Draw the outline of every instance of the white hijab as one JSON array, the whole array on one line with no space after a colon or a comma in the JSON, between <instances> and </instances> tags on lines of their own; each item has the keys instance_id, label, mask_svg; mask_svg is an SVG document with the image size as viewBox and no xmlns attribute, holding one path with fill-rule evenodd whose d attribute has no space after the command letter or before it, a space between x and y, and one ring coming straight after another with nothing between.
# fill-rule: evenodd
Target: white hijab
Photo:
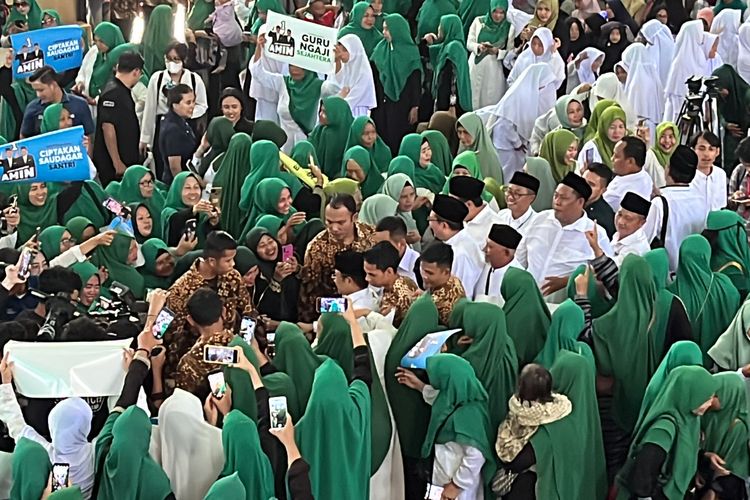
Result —
<instances>
[{"instance_id":1,"label":"white hijab","mask_svg":"<svg viewBox=\"0 0 750 500\"><path fill-rule=\"evenodd\" d=\"M637 118L646 118L652 130L660 122L664 112L663 88L659 76L657 67L651 59L645 46L639 43L634 43L627 47L629 64L629 69L625 87L625 93Z\"/></svg>"},{"instance_id":2,"label":"white hijab","mask_svg":"<svg viewBox=\"0 0 750 500\"><path fill-rule=\"evenodd\" d=\"M741 12L736 9L724 9L717 14L713 21L710 32L719 35L718 53L724 62L736 68L738 56L738 33L741 23Z\"/></svg>"},{"instance_id":3,"label":"white hijab","mask_svg":"<svg viewBox=\"0 0 750 500\"><path fill-rule=\"evenodd\" d=\"M705 33L703 47L707 60L706 74L709 75L724 63L722 58L718 51L718 47L720 42L721 36L711 33ZM710 56L710 52L717 40L720 40L717 44L717 51L712 59Z\"/></svg>"},{"instance_id":4,"label":"white hijab","mask_svg":"<svg viewBox=\"0 0 750 500\"><path fill-rule=\"evenodd\" d=\"M738 58L736 68L739 75L750 85L750 24L746 23L739 27L738 38Z\"/></svg>"},{"instance_id":5,"label":"white hijab","mask_svg":"<svg viewBox=\"0 0 750 500\"><path fill-rule=\"evenodd\" d=\"M510 87L530 65L537 63L544 63L550 66L555 77L556 89L560 86L565 79L565 64L555 48L555 42L553 34L548 28L541 27L536 29L532 37L539 39L543 47L543 52L540 56L536 56L531 49L531 39L527 46L521 53L516 60L508 77L507 82Z\"/></svg>"},{"instance_id":6,"label":"white hijab","mask_svg":"<svg viewBox=\"0 0 750 500\"><path fill-rule=\"evenodd\" d=\"M640 33L648 44L647 49L652 60L656 62L662 84L666 82L673 58L675 49L675 43L671 33L668 27L657 20L653 19L645 23L642 27Z\"/></svg>"},{"instance_id":7,"label":"white hijab","mask_svg":"<svg viewBox=\"0 0 750 500\"><path fill-rule=\"evenodd\" d=\"M577 59L581 61L577 70L577 74L579 78L579 82L592 84L596 81L598 74L593 71L592 66L595 61L600 58L604 58L605 54L599 49L592 47L588 47L579 53ZM585 53L585 58L581 60L581 58Z\"/></svg>"},{"instance_id":8,"label":"white hijab","mask_svg":"<svg viewBox=\"0 0 750 500\"><path fill-rule=\"evenodd\" d=\"M342 36L338 41L346 48L350 56L349 61L342 64L341 69L329 81L338 87L337 93L346 86L351 90L345 98L351 109L363 108L374 109L377 105L374 81L370 64L364 48L359 37L353 34Z\"/></svg>"},{"instance_id":9,"label":"white hijab","mask_svg":"<svg viewBox=\"0 0 750 500\"><path fill-rule=\"evenodd\" d=\"M49 412L48 423L51 436L51 446L48 450L51 463L70 463L70 482L80 487L85 499L89 496L94 482L95 472L94 445L87 440L91 429L92 411L90 406L82 399L78 397L64 399Z\"/></svg>"},{"instance_id":10,"label":"white hijab","mask_svg":"<svg viewBox=\"0 0 750 500\"><path fill-rule=\"evenodd\" d=\"M625 113L628 128L633 128L637 122L637 118L632 106L625 92L625 88L619 81L614 73L610 72L600 76L592 87L589 98L589 106L592 111L596 105L600 100L609 99L613 100L618 103Z\"/></svg>"},{"instance_id":11,"label":"white hijab","mask_svg":"<svg viewBox=\"0 0 750 500\"><path fill-rule=\"evenodd\" d=\"M666 96L673 96L684 97L687 93L687 87L685 83L689 78L696 75L702 77L708 76L709 62L707 55L711 46L703 47L707 42L712 44L715 38L708 40L710 33L704 32L703 20L687 21L681 28L676 39L675 52L667 80L664 86Z\"/></svg>"},{"instance_id":12,"label":"white hijab","mask_svg":"<svg viewBox=\"0 0 750 500\"><path fill-rule=\"evenodd\" d=\"M529 66L510 87L504 96L491 112L494 117L503 118L514 124L519 135L527 141L531 138L535 120L553 108L556 99L555 76L549 65L544 63L536 63ZM494 124L491 118L487 128L491 129Z\"/></svg>"},{"instance_id":13,"label":"white hijab","mask_svg":"<svg viewBox=\"0 0 750 500\"><path fill-rule=\"evenodd\" d=\"M159 432L161 448L160 462L170 481L175 497L181 500L202 500L222 470L225 461L222 442L222 431L204 421L203 406L198 398L192 394L180 389L175 389L173 395L166 399L159 410Z\"/></svg>"}]
</instances>

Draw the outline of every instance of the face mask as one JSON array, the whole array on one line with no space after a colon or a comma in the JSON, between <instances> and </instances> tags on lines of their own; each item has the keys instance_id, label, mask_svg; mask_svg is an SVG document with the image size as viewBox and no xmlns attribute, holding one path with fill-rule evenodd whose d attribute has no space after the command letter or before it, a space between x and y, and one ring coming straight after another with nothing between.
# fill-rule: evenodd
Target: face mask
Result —
<instances>
[{"instance_id":1,"label":"face mask","mask_svg":"<svg viewBox=\"0 0 750 500\"><path fill-rule=\"evenodd\" d=\"M183 67L183 66L182 62L167 61L166 65L167 71L171 74L177 74L181 72Z\"/></svg>"}]
</instances>

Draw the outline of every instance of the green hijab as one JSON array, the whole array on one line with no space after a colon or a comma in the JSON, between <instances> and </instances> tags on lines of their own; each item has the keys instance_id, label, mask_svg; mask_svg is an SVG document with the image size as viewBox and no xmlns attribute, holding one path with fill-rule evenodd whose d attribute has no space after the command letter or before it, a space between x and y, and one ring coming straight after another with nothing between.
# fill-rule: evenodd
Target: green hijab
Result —
<instances>
[{"instance_id":1,"label":"green hijab","mask_svg":"<svg viewBox=\"0 0 750 500\"><path fill-rule=\"evenodd\" d=\"M738 213L728 210L709 212L706 223L706 231L715 233L715 239L712 243L711 269L729 276L738 291L746 293L750 287L750 249L745 228L745 221Z\"/></svg>"},{"instance_id":2,"label":"green hijab","mask_svg":"<svg viewBox=\"0 0 750 500\"><path fill-rule=\"evenodd\" d=\"M417 31L416 40L421 41L428 33L437 34L441 19L444 15L457 14L458 3L454 0L426 0L421 6L416 16L417 26Z\"/></svg>"},{"instance_id":3,"label":"green hijab","mask_svg":"<svg viewBox=\"0 0 750 500\"><path fill-rule=\"evenodd\" d=\"M276 178L267 178L262 180L257 184L255 196L253 198L253 205L248 220L245 231L240 239L244 239L243 237L250 229L254 227L258 219L264 215L274 215L280 217L284 224L297 211L291 206L286 214L277 213L277 205L284 190L291 191L283 180Z\"/></svg>"},{"instance_id":4,"label":"green hijab","mask_svg":"<svg viewBox=\"0 0 750 500\"><path fill-rule=\"evenodd\" d=\"M449 194L450 188L450 181L455 175L455 168L464 168L469 171L470 176L486 182L480 169L479 156L474 151L464 151L456 156L452 164L452 169L450 174L443 185L442 194ZM483 192L482 197L485 201L490 202L494 196L485 188Z\"/></svg>"},{"instance_id":5,"label":"green hijab","mask_svg":"<svg viewBox=\"0 0 750 500\"><path fill-rule=\"evenodd\" d=\"M398 215L398 202L394 201L390 196L378 193L371 196L365 199L360 209L358 219L363 222L372 226L376 226L383 218Z\"/></svg>"},{"instance_id":6,"label":"green hijab","mask_svg":"<svg viewBox=\"0 0 750 500\"><path fill-rule=\"evenodd\" d=\"M583 141L586 130L586 120L584 119L581 125L575 129L568 119L568 107L571 102L575 101L582 105L582 97L578 95L571 95L565 95L558 98L555 104L555 114L559 121L562 128L566 129L574 133L579 141Z\"/></svg>"},{"instance_id":7,"label":"green hijab","mask_svg":"<svg viewBox=\"0 0 750 500\"><path fill-rule=\"evenodd\" d=\"M507 414L507 402L515 391L518 368L516 349L512 340L506 330L505 315L500 307L489 303L476 303L467 301L463 307L459 325L450 326L463 328L463 334L474 340L460 356L470 363L477 377L489 396L488 405L491 429L497 429Z\"/></svg>"},{"instance_id":8,"label":"green hijab","mask_svg":"<svg viewBox=\"0 0 750 500\"><path fill-rule=\"evenodd\" d=\"M572 404L572 411L567 417L539 427L531 439L537 461L538 473L536 487L538 498L553 499L605 499L608 487L601 427L596 396L596 373L593 359L565 350L559 353L550 369L553 382L553 390L568 397Z\"/></svg>"},{"instance_id":9,"label":"green hijab","mask_svg":"<svg viewBox=\"0 0 750 500\"><path fill-rule=\"evenodd\" d=\"M20 123L16 123L16 116L14 115L13 108L5 98L0 98L0 136L7 139L14 140L18 139L18 128L20 128ZM24 79L14 80L11 84L11 89L18 104L19 109L23 111L30 102L36 98L36 93L29 83Z\"/></svg>"},{"instance_id":10,"label":"green hijab","mask_svg":"<svg viewBox=\"0 0 750 500\"><path fill-rule=\"evenodd\" d=\"M216 481L211 487L204 498L204 500L224 500L229 498L238 499L246 498L246 490L237 472Z\"/></svg>"},{"instance_id":11,"label":"green hijab","mask_svg":"<svg viewBox=\"0 0 750 500\"><path fill-rule=\"evenodd\" d=\"M310 465L310 479L313 497L321 499L348 498L368 498L371 467L371 398L367 385L359 379L349 384L343 370L334 360L328 359L316 370L310 397L305 414L296 424L295 435L301 454Z\"/></svg>"},{"instance_id":12,"label":"green hijab","mask_svg":"<svg viewBox=\"0 0 750 500\"><path fill-rule=\"evenodd\" d=\"M667 281L669 273L669 259L665 249L662 248L648 251L643 257L649 264L652 270L657 290L657 294L656 311L671 311L673 303L680 300L674 294L666 289ZM669 320L669 314L658 314L652 328L656 332L666 332L667 327ZM691 332L684 332L687 337L691 337Z\"/></svg>"},{"instance_id":13,"label":"green hijab","mask_svg":"<svg viewBox=\"0 0 750 500\"><path fill-rule=\"evenodd\" d=\"M676 148L680 143L680 133L675 123L668 121L660 123L656 128L655 137L655 142L651 149L659 163L662 167L666 167L670 159ZM667 130L671 130L675 138L675 143L670 151L664 151L661 147L659 143L662 136Z\"/></svg>"},{"instance_id":14,"label":"green hijab","mask_svg":"<svg viewBox=\"0 0 750 500\"><path fill-rule=\"evenodd\" d=\"M487 14L490 9L490 0L465 0L460 3L458 14L462 22L464 36L467 37L472 24L477 17L481 17ZM507 18L507 11L506 13L506 20Z\"/></svg>"},{"instance_id":15,"label":"green hijab","mask_svg":"<svg viewBox=\"0 0 750 500\"><path fill-rule=\"evenodd\" d=\"M735 373L729 372L715 373L713 377L718 383L716 394L721 404L721 409L706 412L701 419L701 427L703 434L702 450L715 453L725 460L724 467L731 472L734 476L744 480L750 475L750 452L747 445L750 426L748 418L748 401L746 393L745 381Z\"/></svg>"},{"instance_id":16,"label":"green hijab","mask_svg":"<svg viewBox=\"0 0 750 500\"><path fill-rule=\"evenodd\" d=\"M220 203L222 228L235 237L239 236L243 227L244 214L239 206L243 183L251 171L250 152L252 141L249 135L242 133L237 133L232 136L225 153L222 158L222 167L216 174L213 180L213 186L222 188L221 199Z\"/></svg>"},{"instance_id":17,"label":"green hijab","mask_svg":"<svg viewBox=\"0 0 750 500\"><path fill-rule=\"evenodd\" d=\"M141 247L141 251L145 261L143 265L140 269L141 274L144 280L144 287L152 289L160 288L167 289L171 286L173 281L171 277L161 277L156 275L156 260L164 253L169 253L169 248L165 242L158 238L150 238L145 241Z\"/></svg>"},{"instance_id":18,"label":"green hijab","mask_svg":"<svg viewBox=\"0 0 750 500\"><path fill-rule=\"evenodd\" d=\"M537 356L544 346L551 320L551 316L537 284L531 274L523 269L515 268L509 268L503 279L501 287L501 294L505 301L503 308L505 313L509 336L513 339L517 352L519 368L532 362Z\"/></svg>"},{"instance_id":19,"label":"green hijab","mask_svg":"<svg viewBox=\"0 0 750 500\"><path fill-rule=\"evenodd\" d=\"M87 228L91 227L95 229L95 233L98 233L98 230L88 218L82 216L78 216L71 219L67 222L65 226L68 231L75 240L79 243L84 242L84 236L83 234Z\"/></svg>"},{"instance_id":20,"label":"green hijab","mask_svg":"<svg viewBox=\"0 0 750 500\"><path fill-rule=\"evenodd\" d=\"M615 142L609 139L607 132L612 123L620 119L624 125L626 122L625 112L618 106L611 106L602 113L597 128L597 133L593 141L602 159L602 162L612 170L612 158Z\"/></svg>"},{"instance_id":21,"label":"green hijab","mask_svg":"<svg viewBox=\"0 0 750 500\"><path fill-rule=\"evenodd\" d=\"M70 486L72 487L64 488L52 493L47 497L47 500L84 500L81 490L79 486Z\"/></svg>"},{"instance_id":22,"label":"green hijab","mask_svg":"<svg viewBox=\"0 0 750 500\"><path fill-rule=\"evenodd\" d=\"M73 189L78 190L78 195L75 200L67 209L63 214L59 214L62 222L65 224L76 216L84 216L91 220L92 224L96 227L100 228L108 224L112 220L112 215L103 206L103 202L107 199L108 195L97 181L87 180L80 183L74 183L66 189Z\"/></svg>"},{"instance_id":23,"label":"green hijab","mask_svg":"<svg viewBox=\"0 0 750 500\"><path fill-rule=\"evenodd\" d=\"M376 128L374 121L367 116L361 116L354 119L349 130L347 141L347 149L351 148L355 146L360 146L366 149L370 155L372 163L380 173L385 173L388 169L390 163L392 159L392 154L390 150L379 135L376 136L376 140L373 146L369 148L365 147L362 143L362 136L366 125L369 124Z\"/></svg>"},{"instance_id":24,"label":"green hijab","mask_svg":"<svg viewBox=\"0 0 750 500\"><path fill-rule=\"evenodd\" d=\"M147 167L140 165L132 165L126 169L120 182L113 182L108 185L106 192L120 201L126 204L141 203L146 205L152 216L154 226L152 233L158 235L162 234L161 214L165 206L165 197L161 190L159 190L155 183L155 177ZM142 195L140 184L148 174L154 183L151 197L147 198Z\"/></svg>"},{"instance_id":25,"label":"green hijab","mask_svg":"<svg viewBox=\"0 0 750 500\"><path fill-rule=\"evenodd\" d=\"M405 136L402 140L399 151L399 156L406 156L414 163L414 182L416 188L424 188L433 193L439 193L445 182L445 176L441 170L431 162L424 166L420 164L421 152L421 147L425 142L429 143L428 139L419 134L413 133ZM433 151L433 157L436 152Z\"/></svg>"},{"instance_id":26,"label":"green hijab","mask_svg":"<svg viewBox=\"0 0 750 500\"><path fill-rule=\"evenodd\" d=\"M40 444L22 436L17 442L12 457L12 472L13 484L10 494L10 500L37 500L41 498L47 484L52 467L47 451Z\"/></svg>"},{"instance_id":27,"label":"green hijab","mask_svg":"<svg viewBox=\"0 0 750 500\"><path fill-rule=\"evenodd\" d=\"M19 246L28 241L34 234L37 227L42 229L56 224L58 216L55 196L48 193L47 197L43 205L39 207L31 204L29 197L32 183L22 183L14 185L14 192L18 197L18 204L21 216L19 224L17 228L18 236L17 238Z\"/></svg>"},{"instance_id":28,"label":"green hijab","mask_svg":"<svg viewBox=\"0 0 750 500\"><path fill-rule=\"evenodd\" d=\"M354 4L349 16L349 22L339 30L338 39L348 34L355 34L361 41L366 53L369 58L372 54L376 46L383 38L382 33L374 26L369 29L363 28L361 24L367 9L371 8L369 2L361 1Z\"/></svg>"},{"instance_id":29,"label":"green hijab","mask_svg":"<svg viewBox=\"0 0 750 500\"><path fill-rule=\"evenodd\" d=\"M589 278L587 297L591 306L591 314L592 318L598 318L610 311L614 304L614 300L606 298L603 293L603 287L597 280L595 275L591 274ZM575 269L568 279L568 283L566 289L568 299L574 299L577 293L575 283L575 278L584 273L586 269L586 265L582 265Z\"/></svg>"},{"instance_id":30,"label":"green hijab","mask_svg":"<svg viewBox=\"0 0 750 500\"><path fill-rule=\"evenodd\" d=\"M99 271L97 267L93 265L90 261L87 260L82 262L78 262L69 268L74 271L81 279L82 287L81 292L85 288L87 283L91 277L96 276L100 280L98 277L98 273Z\"/></svg>"},{"instance_id":31,"label":"green hijab","mask_svg":"<svg viewBox=\"0 0 750 500\"><path fill-rule=\"evenodd\" d=\"M210 146L210 150L201 161L201 171L204 172L208 171L209 166L213 166L213 170L216 172L220 171L225 155L235 131L234 126L230 120L223 116L217 116L212 119L209 124L206 131L206 138Z\"/></svg>"},{"instance_id":32,"label":"green hijab","mask_svg":"<svg viewBox=\"0 0 750 500\"><path fill-rule=\"evenodd\" d=\"M721 89L725 89L729 92L726 98L721 98L717 100L718 111L723 121L738 124L744 131L750 124L750 118L747 117L750 110L750 85L737 72L734 67L728 64L724 64L715 70L712 75L718 78L716 82L716 86Z\"/></svg>"},{"instance_id":33,"label":"green hijab","mask_svg":"<svg viewBox=\"0 0 750 500\"><path fill-rule=\"evenodd\" d=\"M399 14L387 14L384 19L391 36L391 41L381 40L374 49L371 56L371 60L375 65L386 97L393 102L398 102L408 79L414 71L422 72L422 65L419 50L412 39L408 22Z\"/></svg>"},{"instance_id":34,"label":"green hijab","mask_svg":"<svg viewBox=\"0 0 750 500\"><path fill-rule=\"evenodd\" d=\"M127 260L133 238L123 233L118 232L110 246L98 246L91 258L93 264L97 266L106 268L109 274L108 280L103 285L108 287L115 281L121 283L129 288L140 301L145 295L145 286L144 279L138 271L131 265L127 264Z\"/></svg>"},{"instance_id":35,"label":"green hijab","mask_svg":"<svg viewBox=\"0 0 750 500\"><path fill-rule=\"evenodd\" d=\"M111 57L111 51L118 46L125 44L125 39L119 27L109 22L99 22L93 32L94 36L98 38L108 47L108 51L105 53L98 51L94 64L88 87L89 91L89 96L94 97L98 96L106 84L113 76L113 71L116 64L117 60Z\"/></svg>"},{"instance_id":36,"label":"green hijab","mask_svg":"<svg viewBox=\"0 0 750 500\"><path fill-rule=\"evenodd\" d=\"M575 171L576 167L575 159L569 163L564 162L569 147L578 140L575 134L569 130L565 129L557 129L546 134L541 144L539 156L547 160L551 168L552 176L556 183L560 183L567 173Z\"/></svg>"},{"instance_id":37,"label":"green hijab","mask_svg":"<svg viewBox=\"0 0 750 500\"><path fill-rule=\"evenodd\" d=\"M703 367L689 366L681 366L672 371L663 387L652 404L645 411L645 416L635 429L626 464L617 476L619 491L618 499L630 498L631 493L627 488L630 481L636 457L646 443L655 444L668 454L660 475L661 489L666 498L683 498L691 484L697 468L700 434L700 418L692 412L716 393L718 383Z\"/></svg>"},{"instance_id":38,"label":"green hijab","mask_svg":"<svg viewBox=\"0 0 750 500\"><path fill-rule=\"evenodd\" d=\"M162 240L168 241L170 219L173 215L181 210L188 208L183 201L182 196L182 191L185 183L190 176L198 181L198 177L194 173L186 171L187 172L181 172L175 176L170 187L166 197L164 207L161 213L162 233ZM199 222L206 218L202 214L199 218Z\"/></svg>"},{"instance_id":39,"label":"green hijab","mask_svg":"<svg viewBox=\"0 0 750 500\"><path fill-rule=\"evenodd\" d=\"M527 157L526 162L525 171L540 181L540 185L535 199L531 205L535 211L540 212L552 208L552 203L554 192L557 186L550 164L544 158L536 157Z\"/></svg>"},{"instance_id":40,"label":"green hijab","mask_svg":"<svg viewBox=\"0 0 750 500\"><path fill-rule=\"evenodd\" d=\"M466 131L475 140L471 147L467 147L462 144L459 147L459 153L469 150L477 153L483 179L489 177L495 179L499 184L504 184L503 173L498 156L489 133L486 129L481 119L474 113L469 112L461 116L457 122L457 126L463 127Z\"/></svg>"},{"instance_id":41,"label":"green hijab","mask_svg":"<svg viewBox=\"0 0 750 500\"><path fill-rule=\"evenodd\" d=\"M145 498L164 499L171 493L171 489L169 479L159 464L152 459L149 453L149 446L152 428L148 415L137 406L131 406L122 413L114 412L110 414L103 430L96 442L95 451L95 459L100 477L98 500L133 500Z\"/></svg>"},{"instance_id":42,"label":"green hijab","mask_svg":"<svg viewBox=\"0 0 750 500\"><path fill-rule=\"evenodd\" d=\"M222 431L222 441L225 458L225 465L219 477L226 477L236 474L244 487L246 500L274 499L274 479L271 465L261 446L258 430L255 422L239 410L231 410L224 419Z\"/></svg>"},{"instance_id":43,"label":"green hijab","mask_svg":"<svg viewBox=\"0 0 750 500\"><path fill-rule=\"evenodd\" d=\"M371 160L371 156L365 148L361 146L353 146L346 151L343 157L341 168L342 177L346 176L346 168L348 161L352 160L359 165L365 175L365 179L360 184L360 188L362 196L365 200L378 192L384 183L384 179Z\"/></svg>"},{"instance_id":44,"label":"green hijab","mask_svg":"<svg viewBox=\"0 0 750 500\"><path fill-rule=\"evenodd\" d=\"M158 5L151 13L143 34L141 45L143 49L144 67L144 73L149 77L158 71L165 70L165 65L164 59L167 47L172 40L173 28L173 14L170 5Z\"/></svg>"},{"instance_id":45,"label":"green hijab","mask_svg":"<svg viewBox=\"0 0 750 500\"><path fill-rule=\"evenodd\" d=\"M608 313L593 321L592 325L594 342L593 346L599 373L614 378L613 409L615 421L622 430L631 431L636 423L641 402L650 378L657 368L663 352L664 340L664 332L655 332L653 326L655 318L662 314L669 315L669 309L662 311L656 309L657 292L652 271L648 263L642 257L632 254L626 256L620 268L618 296L614 306Z\"/></svg>"},{"instance_id":46,"label":"green hijab","mask_svg":"<svg viewBox=\"0 0 750 500\"><path fill-rule=\"evenodd\" d=\"M437 130L426 130L420 134L428 141L432 152L432 162L445 176L450 175L453 156L447 139L443 133Z\"/></svg>"},{"instance_id":47,"label":"green hijab","mask_svg":"<svg viewBox=\"0 0 750 500\"><path fill-rule=\"evenodd\" d=\"M40 234L39 241L41 244L41 250L48 262L60 255L60 245L62 237L66 230L65 226L53 225L43 229Z\"/></svg>"},{"instance_id":48,"label":"green hijab","mask_svg":"<svg viewBox=\"0 0 750 500\"><path fill-rule=\"evenodd\" d=\"M442 70L448 61L452 64L458 98L458 103L463 110L468 111L473 110L471 81L469 71L465 38L460 18L455 14L450 14L440 17L440 31L443 37L440 43L429 46L430 59L433 70L432 92L435 98L438 94Z\"/></svg>"},{"instance_id":49,"label":"green hijab","mask_svg":"<svg viewBox=\"0 0 750 500\"><path fill-rule=\"evenodd\" d=\"M403 189L408 185L414 187L413 181L404 173L396 173L388 177L382 187L382 192L393 199L398 205ZM417 224L411 212L404 212L399 210L396 214L403 219L407 227L407 231L417 230ZM394 161L399 158L403 158L411 162L407 157L397 157Z\"/></svg>"},{"instance_id":50,"label":"green hijab","mask_svg":"<svg viewBox=\"0 0 750 500\"><path fill-rule=\"evenodd\" d=\"M330 179L337 177L340 170L341 162L346 146L346 134L350 129L354 120L348 103L339 96L331 96L324 99L322 105L325 111L327 121L326 125L321 124L317 125L308 138L315 148L321 161L320 167L323 173Z\"/></svg>"},{"instance_id":51,"label":"green hijab","mask_svg":"<svg viewBox=\"0 0 750 500\"><path fill-rule=\"evenodd\" d=\"M418 458L422 456L422 447L425 440L425 433L430 420L430 408L424 401L421 394L400 384L395 377L396 370L405 354L410 350L427 334L440 331L438 310L430 294L423 294L412 305L408 310L388 350L385 360L385 387L391 406L402 450L405 456L413 458Z\"/></svg>"},{"instance_id":52,"label":"green hijab","mask_svg":"<svg viewBox=\"0 0 750 500\"><path fill-rule=\"evenodd\" d=\"M287 322L281 322L276 330L275 342L276 348L276 355L273 361L275 367L288 375L296 387L299 401L302 412L306 409L311 393L315 370L322 364L323 360L313 352L309 342L297 325ZM304 415L293 415L298 420Z\"/></svg>"},{"instance_id":53,"label":"green hijab","mask_svg":"<svg viewBox=\"0 0 750 500\"><path fill-rule=\"evenodd\" d=\"M36 0L27 0L30 8L27 15L23 15L12 5L3 30L3 34L7 34L10 26L17 20L23 20L27 22L29 31L37 30L42 27L41 20L42 22L42 11Z\"/></svg>"},{"instance_id":54,"label":"green hijab","mask_svg":"<svg viewBox=\"0 0 750 500\"><path fill-rule=\"evenodd\" d=\"M595 105L588 122L584 136L584 141L587 142L593 139L597 136L599 124L602 113L610 107L614 106L619 107L619 105L616 101L609 99L602 99Z\"/></svg>"},{"instance_id":55,"label":"green hijab","mask_svg":"<svg viewBox=\"0 0 750 500\"><path fill-rule=\"evenodd\" d=\"M279 148L283 147L287 140L287 134L279 125L272 121L268 120L259 120L254 123L252 137L253 142L258 142L262 140L268 140L274 143Z\"/></svg>"},{"instance_id":56,"label":"green hijab","mask_svg":"<svg viewBox=\"0 0 750 500\"><path fill-rule=\"evenodd\" d=\"M322 356L330 358L337 362L344 372L348 380L352 379L354 366L353 346L350 327L346 320L340 314L332 313L325 313L320 316L319 324L322 328L319 337L315 353Z\"/></svg>"},{"instance_id":57,"label":"green hijab","mask_svg":"<svg viewBox=\"0 0 750 500\"><path fill-rule=\"evenodd\" d=\"M40 131L42 134L59 130L59 123L61 114L63 109L63 103L55 103L49 105L44 111Z\"/></svg>"},{"instance_id":58,"label":"green hijab","mask_svg":"<svg viewBox=\"0 0 750 500\"><path fill-rule=\"evenodd\" d=\"M567 299L559 305L552 315L548 334L543 347L534 361L548 369L552 367L561 352L568 351L585 357L592 362L594 361L593 354L588 344L577 340L584 328L585 320L583 311L572 299Z\"/></svg>"},{"instance_id":59,"label":"green hijab","mask_svg":"<svg viewBox=\"0 0 750 500\"><path fill-rule=\"evenodd\" d=\"M209 0L196 0L193 4L187 19L187 27L192 31L201 30L205 29L205 25L207 18L215 11L215 5L213 1Z\"/></svg>"},{"instance_id":60,"label":"green hijab","mask_svg":"<svg viewBox=\"0 0 750 500\"><path fill-rule=\"evenodd\" d=\"M304 70L304 75L302 79L298 81L289 76L285 76L284 80L289 97L289 111L291 116L294 121L306 135L310 134L316 124L318 113L318 107L320 102L322 81L315 72L308 70Z\"/></svg>"},{"instance_id":61,"label":"green hijab","mask_svg":"<svg viewBox=\"0 0 750 500\"><path fill-rule=\"evenodd\" d=\"M295 143L289 156L302 167L305 168L309 168L310 161L312 156L312 162L317 166L319 163L316 150L313 144L306 140L302 140Z\"/></svg>"},{"instance_id":62,"label":"green hijab","mask_svg":"<svg viewBox=\"0 0 750 500\"><path fill-rule=\"evenodd\" d=\"M507 16L508 8L508 0L491 0L489 10L482 20L482 26L477 37L477 44L489 43L494 47L502 49L506 46L511 26ZM498 9L502 9L505 13L504 19L499 23L495 22L492 17L492 13ZM475 64L479 63L488 53L485 52L475 56Z\"/></svg>"},{"instance_id":63,"label":"green hijab","mask_svg":"<svg viewBox=\"0 0 750 500\"><path fill-rule=\"evenodd\" d=\"M726 275L710 271L710 262L711 248L708 242L703 236L694 234L685 238L680 246L679 259L675 280L668 288L682 300L691 323L693 336L704 354L704 366L710 366L710 360L706 353L730 324L739 306L739 293Z\"/></svg>"}]
</instances>

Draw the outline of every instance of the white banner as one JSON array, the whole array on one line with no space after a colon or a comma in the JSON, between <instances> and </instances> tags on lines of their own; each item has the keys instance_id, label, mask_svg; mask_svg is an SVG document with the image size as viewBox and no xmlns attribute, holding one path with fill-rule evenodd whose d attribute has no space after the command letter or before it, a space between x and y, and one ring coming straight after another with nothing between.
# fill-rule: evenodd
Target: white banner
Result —
<instances>
[{"instance_id":1,"label":"white banner","mask_svg":"<svg viewBox=\"0 0 750 500\"><path fill-rule=\"evenodd\" d=\"M123 364L123 350L130 345L131 339L120 340L89 342L25 342L11 341L6 344L5 350L10 353L10 359L13 364L13 378L18 392L26 397L37 398L92 397L120 395L126 373Z\"/></svg>"},{"instance_id":2,"label":"white banner","mask_svg":"<svg viewBox=\"0 0 750 500\"><path fill-rule=\"evenodd\" d=\"M270 58L322 74L331 74L335 71L334 50L337 41L338 30L330 28L307 21L280 14L272 11L268 11L266 24L268 28L266 36L265 55Z\"/></svg>"}]
</instances>

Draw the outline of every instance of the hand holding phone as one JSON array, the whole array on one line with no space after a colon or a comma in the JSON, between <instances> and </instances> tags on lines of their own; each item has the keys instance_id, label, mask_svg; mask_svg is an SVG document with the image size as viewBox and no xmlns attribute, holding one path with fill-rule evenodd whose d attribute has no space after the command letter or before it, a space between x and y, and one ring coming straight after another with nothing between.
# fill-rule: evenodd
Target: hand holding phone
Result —
<instances>
[{"instance_id":1,"label":"hand holding phone","mask_svg":"<svg viewBox=\"0 0 750 500\"><path fill-rule=\"evenodd\" d=\"M241 321L240 330L240 334L245 342L252 344L256 327L256 320L249 316L243 316Z\"/></svg>"},{"instance_id":2,"label":"hand holding phone","mask_svg":"<svg viewBox=\"0 0 750 500\"><path fill-rule=\"evenodd\" d=\"M282 247L282 261L286 262L294 256L294 248L292 244L287 244Z\"/></svg>"},{"instance_id":3,"label":"hand holding phone","mask_svg":"<svg viewBox=\"0 0 750 500\"><path fill-rule=\"evenodd\" d=\"M317 298L318 305L318 309L320 313L342 313L346 311L347 307L347 302L346 298Z\"/></svg>"},{"instance_id":4,"label":"hand holding phone","mask_svg":"<svg viewBox=\"0 0 750 500\"><path fill-rule=\"evenodd\" d=\"M186 221L183 233L184 236L187 241L191 241L196 238L197 226L197 219L190 219Z\"/></svg>"},{"instance_id":5,"label":"hand holding phone","mask_svg":"<svg viewBox=\"0 0 750 500\"><path fill-rule=\"evenodd\" d=\"M207 376L212 396L217 399L222 399L227 391L227 385L224 376L223 371L219 370L208 374Z\"/></svg>"},{"instance_id":6,"label":"hand holding phone","mask_svg":"<svg viewBox=\"0 0 750 500\"><path fill-rule=\"evenodd\" d=\"M239 359L237 349L233 347L213 345L206 345L204 348L204 356L203 358L204 362L215 364L223 364L228 365L237 363Z\"/></svg>"},{"instance_id":7,"label":"hand holding phone","mask_svg":"<svg viewBox=\"0 0 750 500\"><path fill-rule=\"evenodd\" d=\"M55 463L52 468L51 487L51 491L54 492L68 487L69 479L69 471L70 465L67 463Z\"/></svg>"},{"instance_id":8,"label":"hand holding phone","mask_svg":"<svg viewBox=\"0 0 750 500\"><path fill-rule=\"evenodd\" d=\"M163 307L157 316L153 326L152 327L152 332L155 338L159 339L163 338L171 323L175 318L175 314L169 308Z\"/></svg>"},{"instance_id":9,"label":"hand holding phone","mask_svg":"<svg viewBox=\"0 0 750 500\"><path fill-rule=\"evenodd\" d=\"M269 411L271 423L270 425L271 429L281 428L285 426L287 418L287 400L285 396L281 396L277 397L273 397L269 398Z\"/></svg>"},{"instance_id":10,"label":"hand holding phone","mask_svg":"<svg viewBox=\"0 0 750 500\"><path fill-rule=\"evenodd\" d=\"M17 265L18 277L21 281L25 281L29 277L30 273L30 266L34 256L34 251L28 247L24 247L19 258Z\"/></svg>"}]
</instances>

